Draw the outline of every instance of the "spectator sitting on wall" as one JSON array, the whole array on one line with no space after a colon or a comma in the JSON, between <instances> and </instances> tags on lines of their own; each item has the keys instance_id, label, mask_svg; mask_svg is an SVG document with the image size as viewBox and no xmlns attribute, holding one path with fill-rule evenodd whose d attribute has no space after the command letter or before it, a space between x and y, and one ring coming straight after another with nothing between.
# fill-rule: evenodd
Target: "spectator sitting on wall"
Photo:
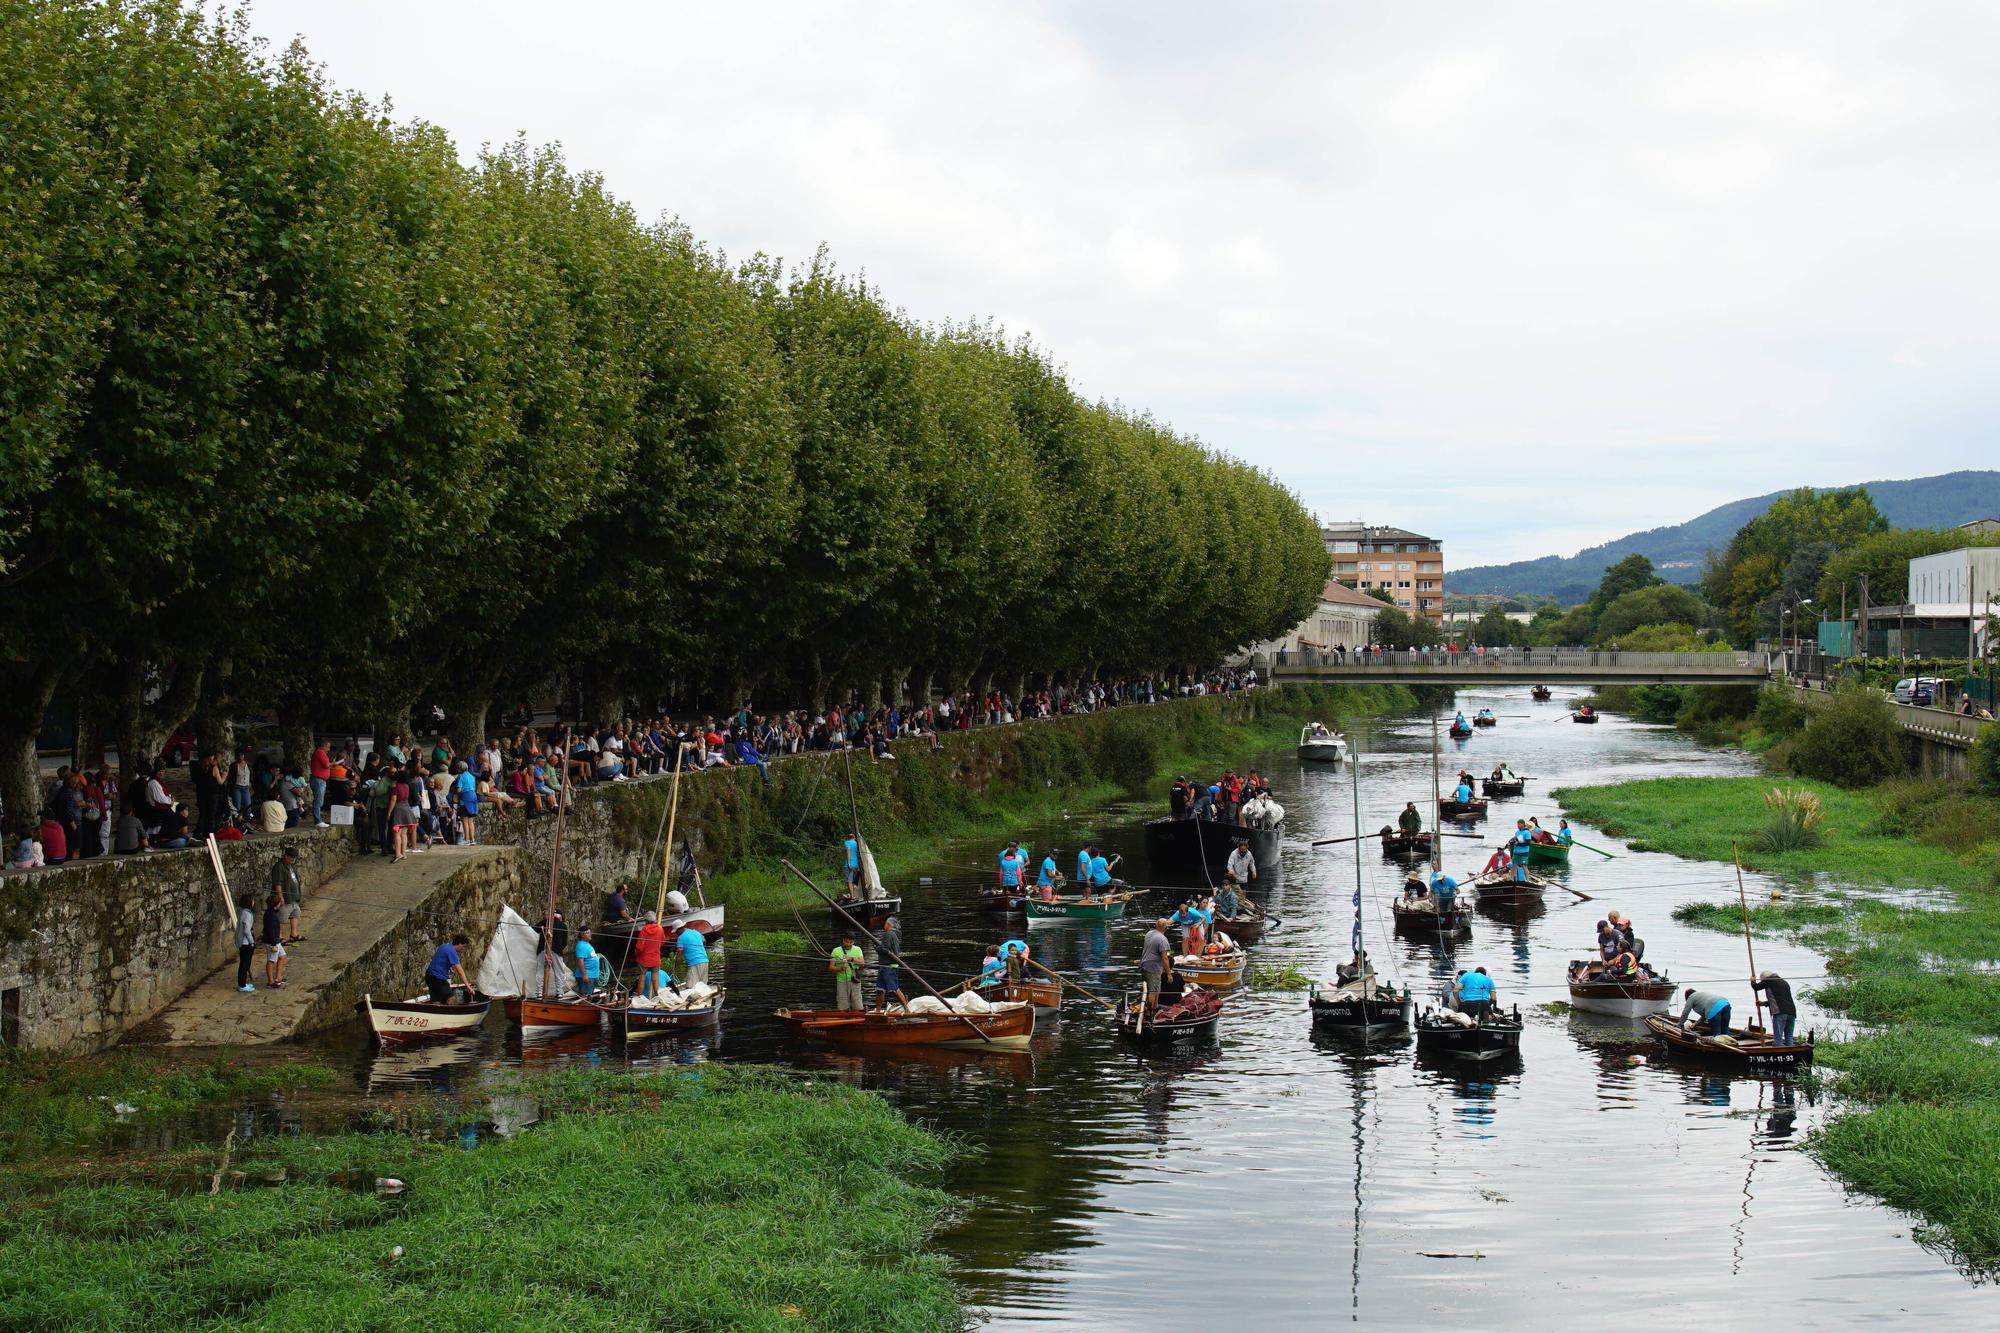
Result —
<instances>
[{"instance_id":1,"label":"spectator sitting on wall","mask_svg":"<svg viewBox=\"0 0 2000 1333\"><path fill-rule=\"evenodd\" d=\"M162 817L150 845L157 850L168 850L184 848L189 845L187 806L183 803L176 803Z\"/></svg>"}]
</instances>

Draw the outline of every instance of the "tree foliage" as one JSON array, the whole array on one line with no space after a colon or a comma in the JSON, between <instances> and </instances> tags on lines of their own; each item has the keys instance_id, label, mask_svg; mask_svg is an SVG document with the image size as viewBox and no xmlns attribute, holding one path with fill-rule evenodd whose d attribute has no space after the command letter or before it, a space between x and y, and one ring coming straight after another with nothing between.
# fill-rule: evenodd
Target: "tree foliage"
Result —
<instances>
[{"instance_id":1,"label":"tree foliage","mask_svg":"<svg viewBox=\"0 0 2000 1333\"><path fill-rule=\"evenodd\" d=\"M1848 549L1870 535L1887 532L1888 524L1863 486L1845 490L1818 492L1803 487L1777 499L1766 511L1739 529L1721 554L1712 554L1702 577L1706 599L1716 608L1728 633L1743 646L1760 634L1775 632L1781 607L1821 584L1821 572L1834 551Z\"/></svg>"},{"instance_id":2,"label":"tree foliage","mask_svg":"<svg viewBox=\"0 0 2000 1333\"><path fill-rule=\"evenodd\" d=\"M68 692L136 758L197 706L213 718L272 710L291 727L397 715L422 698L445 702L475 736L492 706L563 682L601 700L793 700L1046 675L1193 667L1294 626L1313 608L1329 564L1313 517L1274 479L1141 415L1081 397L1044 351L983 326L920 328L827 258L730 264L675 223L644 224L596 178L520 141L464 162L444 135L329 87L301 50L271 55L243 30L166 0L0 1L0 178L0 590L0 734L8 808L32 801L31 739L52 691Z\"/></svg>"},{"instance_id":3,"label":"tree foliage","mask_svg":"<svg viewBox=\"0 0 2000 1333\"><path fill-rule=\"evenodd\" d=\"M1692 592L1677 585L1655 584L1622 593L1609 602L1598 617L1593 640L1602 647L1615 643L1623 647L1633 647L1625 639L1641 626L1698 625L1705 619L1707 612L1700 599Z\"/></svg>"},{"instance_id":4,"label":"tree foliage","mask_svg":"<svg viewBox=\"0 0 2000 1333\"><path fill-rule=\"evenodd\" d=\"M1956 529L1909 528L1870 533L1832 555L1825 564L1816 589L1820 610L1839 610L1844 594L1850 611L1859 606L1859 578L1866 574L1869 601L1874 605L1894 605L1908 601L1908 561L1966 547L2000 545L2000 534L1977 533Z\"/></svg>"}]
</instances>

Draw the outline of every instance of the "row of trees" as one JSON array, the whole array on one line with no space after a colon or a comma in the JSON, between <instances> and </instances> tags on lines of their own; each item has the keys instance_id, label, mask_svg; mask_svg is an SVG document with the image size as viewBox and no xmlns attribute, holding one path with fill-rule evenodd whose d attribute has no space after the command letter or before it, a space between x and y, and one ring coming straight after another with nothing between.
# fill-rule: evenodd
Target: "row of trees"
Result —
<instances>
[{"instance_id":1,"label":"row of trees","mask_svg":"<svg viewBox=\"0 0 2000 1333\"><path fill-rule=\"evenodd\" d=\"M236 23L213 24L167 0L97 3L0 0L0 163L10 206L0 212L0 590L0 791L12 811L32 796L33 739L51 696L72 695L128 756L151 754L183 719L275 712L292 740L331 718L398 721L421 699L444 703L465 740L483 733L490 706L570 679L603 717L628 700L801 701L1021 679L1202 664L1304 619L1328 567L1316 523L1274 480L1135 413L1082 400L1044 353L985 326L917 327L828 261L728 263L673 222L642 223L595 178L518 142L464 165L444 135L329 88L300 50L268 57Z\"/></svg>"}]
</instances>

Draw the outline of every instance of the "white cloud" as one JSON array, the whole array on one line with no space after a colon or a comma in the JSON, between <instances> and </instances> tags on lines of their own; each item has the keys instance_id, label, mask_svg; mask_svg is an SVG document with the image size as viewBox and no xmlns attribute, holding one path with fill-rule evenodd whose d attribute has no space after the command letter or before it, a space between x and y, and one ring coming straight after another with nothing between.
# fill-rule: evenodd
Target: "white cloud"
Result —
<instances>
[{"instance_id":1,"label":"white cloud","mask_svg":"<svg viewBox=\"0 0 2000 1333\"><path fill-rule=\"evenodd\" d=\"M340 85L394 94L398 113L439 122L468 150L522 130L598 171L645 215L670 212L730 252L806 257L821 243L923 321L1010 313L1067 365L1084 395L1121 399L1271 469L1323 512L1454 533L1453 564L1566 549L1770 489L1982 466L2000 394L2000 337L1985 315L2000 296L2000 260L1988 234L2000 200L2000 9L1962 2L1909 7L1840 0L1675 5L1271 5L1218 15L1211 5L611 4L558 9L516 1L259 0L251 21L278 41L300 32ZM1540 488L1533 500L1482 506L1495 482ZM1884 329L1925 330L1884 356Z\"/></svg>"}]
</instances>

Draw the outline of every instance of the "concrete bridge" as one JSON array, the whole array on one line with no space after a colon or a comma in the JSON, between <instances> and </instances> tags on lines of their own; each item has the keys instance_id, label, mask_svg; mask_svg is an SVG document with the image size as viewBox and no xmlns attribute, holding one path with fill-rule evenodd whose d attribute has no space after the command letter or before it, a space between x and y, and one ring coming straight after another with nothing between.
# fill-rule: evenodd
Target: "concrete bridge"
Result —
<instances>
[{"instance_id":1,"label":"concrete bridge","mask_svg":"<svg viewBox=\"0 0 2000 1333\"><path fill-rule=\"evenodd\" d=\"M1300 681L1466 685L1601 684L1760 684L1771 676L1770 655L1761 651L1667 653L1537 647L1500 649L1482 654L1437 650L1334 654L1318 651L1287 654L1269 665L1273 683Z\"/></svg>"}]
</instances>

